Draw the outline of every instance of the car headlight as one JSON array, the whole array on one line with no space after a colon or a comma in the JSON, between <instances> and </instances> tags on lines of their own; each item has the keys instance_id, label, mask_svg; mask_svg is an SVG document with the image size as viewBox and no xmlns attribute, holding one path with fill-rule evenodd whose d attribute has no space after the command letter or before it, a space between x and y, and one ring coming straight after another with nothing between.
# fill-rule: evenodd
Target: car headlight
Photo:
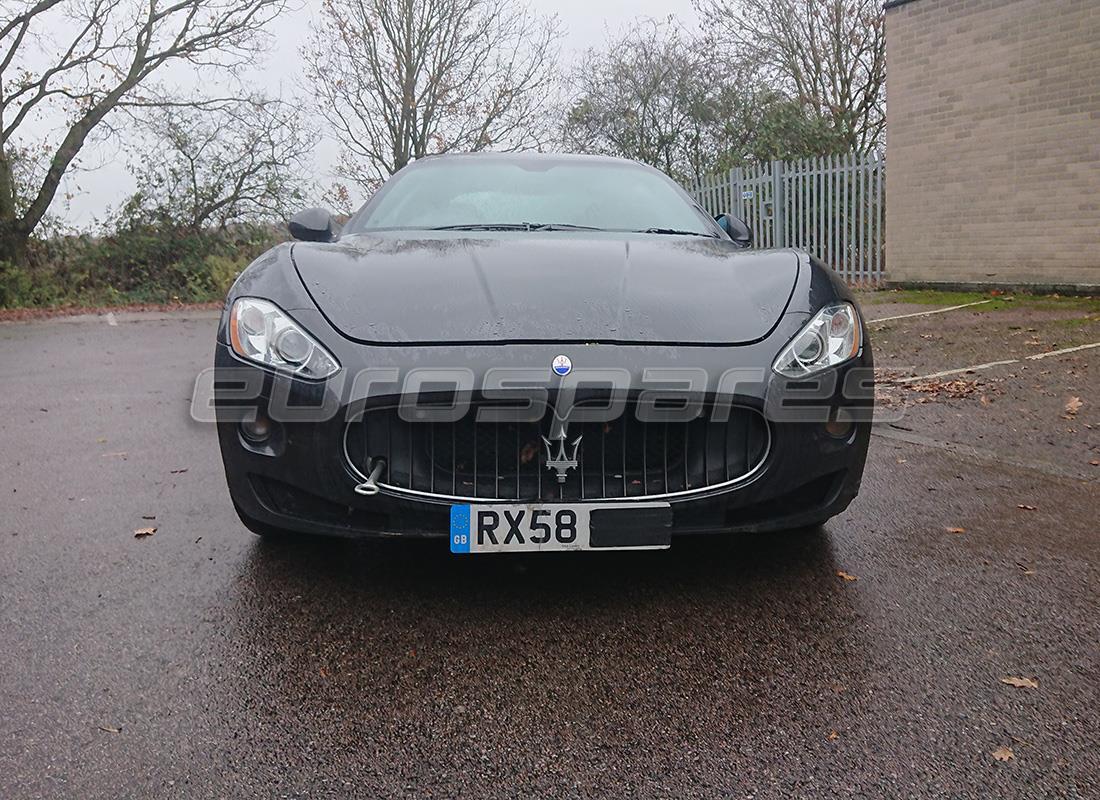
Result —
<instances>
[{"instance_id":1,"label":"car headlight","mask_svg":"<svg viewBox=\"0 0 1100 800\"><path fill-rule=\"evenodd\" d=\"M780 353L774 363L773 368L777 373L790 378L801 378L846 361L857 355L861 346L861 333L859 319L854 307L848 303L839 303L823 307Z\"/></svg>"},{"instance_id":2,"label":"car headlight","mask_svg":"<svg viewBox=\"0 0 1100 800\"><path fill-rule=\"evenodd\" d=\"M340 369L339 363L303 329L273 303L255 298L240 298L233 303L229 319L229 335L232 348L236 354L246 359L305 378L318 379L328 378Z\"/></svg>"}]
</instances>

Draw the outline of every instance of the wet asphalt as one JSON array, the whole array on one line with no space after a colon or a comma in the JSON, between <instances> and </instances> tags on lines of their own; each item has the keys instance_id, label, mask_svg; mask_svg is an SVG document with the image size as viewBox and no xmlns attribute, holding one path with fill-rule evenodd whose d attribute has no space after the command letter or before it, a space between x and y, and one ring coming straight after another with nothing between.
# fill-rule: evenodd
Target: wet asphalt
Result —
<instances>
[{"instance_id":1,"label":"wet asphalt","mask_svg":"<svg viewBox=\"0 0 1100 800\"><path fill-rule=\"evenodd\" d=\"M0 798L201 797L1096 797L1100 791L1100 555L1098 484L880 436L874 437L862 494L847 512L817 531L750 537L676 540L668 552L455 557L439 542L260 541L238 524L227 496L214 431L187 416L194 377L211 360L213 318L208 313L52 320L0 327ZM1013 688L1004 677L1035 678L1039 688ZM135 540L134 530L156 525L155 536Z\"/></svg>"}]
</instances>

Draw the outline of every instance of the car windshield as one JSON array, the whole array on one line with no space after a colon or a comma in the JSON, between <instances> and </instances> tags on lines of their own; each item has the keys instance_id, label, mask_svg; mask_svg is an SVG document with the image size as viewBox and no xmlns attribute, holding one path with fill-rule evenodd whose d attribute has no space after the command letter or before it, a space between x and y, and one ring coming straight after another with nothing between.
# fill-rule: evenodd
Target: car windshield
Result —
<instances>
[{"instance_id":1,"label":"car windshield","mask_svg":"<svg viewBox=\"0 0 1100 800\"><path fill-rule=\"evenodd\" d=\"M715 226L676 184L660 173L638 165L608 161L531 157L514 159L477 157L424 160L392 177L378 194L347 224L346 233L380 230L463 228L504 228L553 227L717 236Z\"/></svg>"}]
</instances>

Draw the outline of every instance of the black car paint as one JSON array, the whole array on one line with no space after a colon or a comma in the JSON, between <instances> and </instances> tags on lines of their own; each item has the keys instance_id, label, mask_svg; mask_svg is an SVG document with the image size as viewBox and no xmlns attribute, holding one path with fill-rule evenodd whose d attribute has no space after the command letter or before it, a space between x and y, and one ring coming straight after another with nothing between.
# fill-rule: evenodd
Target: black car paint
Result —
<instances>
[{"instance_id":1,"label":"black car paint","mask_svg":"<svg viewBox=\"0 0 1100 800\"><path fill-rule=\"evenodd\" d=\"M743 344L763 339L773 329L790 299L798 273L798 258L792 251L753 252L720 238L589 232L391 232L351 235L334 244L297 243L291 257L312 299L333 326L349 339L368 344L560 343L565 344L610 343L622 344L715 345Z\"/></svg>"},{"instance_id":2,"label":"black car paint","mask_svg":"<svg viewBox=\"0 0 1100 800\"><path fill-rule=\"evenodd\" d=\"M795 251L739 252L731 242L729 256L746 280L775 286L776 278L764 271L781 263L795 264L794 284L783 290L785 308L756 339L739 344L663 342L562 344L559 340L503 345L494 340L417 344L390 340L373 344L356 341L335 326L310 295L295 265L303 248L326 253L353 270L345 249L297 243L278 246L252 265L230 290L226 311L237 297L258 295L277 304L331 351L349 375L363 368L462 365L480 378L491 366L532 367L547 370L555 354L568 353L576 367L625 367L636 385L641 385L644 368L700 366L713 378L706 394L713 397L718 376L732 367L768 368L769 383L783 380L769 369L778 352L822 306L841 300L853 301L848 288L823 264L804 253ZM253 452L242 440L236 424L219 408L219 437L231 494L243 520L254 530L282 529L335 535L396 534L446 536L446 504L381 495L363 498L351 491L358 481L341 457L345 408L363 398L351 397L347 383L337 393L331 384L309 382L271 373L236 357L227 345L227 314L223 314L215 357L216 368L244 368L266 373L262 401L276 389L300 405L328 404L336 413L327 422L285 423L277 456ZM857 423L851 437L840 441L827 435L820 424L779 422L774 425L773 444L765 465L746 485L673 501L674 531L771 530L816 523L843 510L858 491L870 433L870 419ZM862 349L856 358L831 370L837 377L828 405L872 407L874 389L863 384L856 396L840 396L849 372L872 367L871 345L864 336ZM274 507L256 481L262 477L324 503L328 513L323 520L306 511L299 516ZM768 386L759 386L729 400L763 410ZM655 251L696 253L697 241L671 237ZM562 233L537 234L596 242L595 251L604 247L601 235ZM812 503L801 505L799 490L813 486L821 488ZM670 304L664 311L670 319L691 314L691 308ZM346 291L367 291L371 284L347 278ZM496 233L493 238L522 241L532 233ZM400 388L396 386L373 401L391 401ZM465 233L462 238L483 243L486 235ZM410 301L408 296L389 299L394 307ZM451 311L440 308L435 318L442 321ZM471 330L471 317L465 317L462 329Z\"/></svg>"}]
</instances>

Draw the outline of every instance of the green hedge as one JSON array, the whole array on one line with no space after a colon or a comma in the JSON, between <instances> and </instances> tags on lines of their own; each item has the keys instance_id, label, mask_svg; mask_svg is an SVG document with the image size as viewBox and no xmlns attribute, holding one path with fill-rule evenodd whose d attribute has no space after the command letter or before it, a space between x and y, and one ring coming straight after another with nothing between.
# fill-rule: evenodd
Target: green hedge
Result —
<instances>
[{"instance_id":1,"label":"green hedge","mask_svg":"<svg viewBox=\"0 0 1100 800\"><path fill-rule=\"evenodd\" d=\"M240 226L224 231L197 231L160 225L133 225L102 237L74 236L32 242L30 263L23 267L0 261L0 309L67 306L94 306L136 303L189 303L221 300L234 279L254 258L283 238L276 229L266 226Z\"/></svg>"}]
</instances>

